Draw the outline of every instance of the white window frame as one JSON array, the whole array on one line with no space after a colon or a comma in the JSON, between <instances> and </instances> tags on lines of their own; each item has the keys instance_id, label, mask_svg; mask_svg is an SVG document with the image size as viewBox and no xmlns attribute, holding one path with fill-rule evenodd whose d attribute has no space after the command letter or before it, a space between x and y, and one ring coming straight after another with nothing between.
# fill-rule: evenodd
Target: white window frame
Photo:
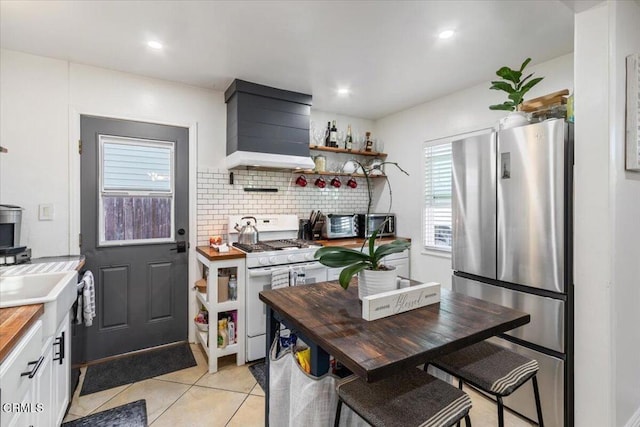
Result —
<instances>
[{"instance_id":1,"label":"white window frame","mask_svg":"<svg viewBox=\"0 0 640 427\"><path fill-rule=\"evenodd\" d=\"M422 151L422 193L423 197L422 220L422 247L425 252L449 257L452 250L451 246L426 245L427 229L427 210L433 205L426 198L426 168L427 156L425 151L429 147L451 144L453 141L487 133L494 131L490 128L486 128L477 130L449 136L441 138L430 140L423 142ZM453 188L451 188L451 193L452 197L449 206L451 210L451 231L453 234L453 208L452 204L453 200ZM453 178L451 184L453 187ZM439 207L443 207L441 204Z\"/></svg>"},{"instance_id":2,"label":"white window frame","mask_svg":"<svg viewBox=\"0 0 640 427\"><path fill-rule=\"evenodd\" d=\"M98 246L100 247L171 243L175 242L175 147L175 142L171 141L152 140L137 138L132 138L110 135L98 134L99 144L98 175L99 175L98 202ZM151 147L168 148L170 152L170 189L166 191L145 191L123 190L104 190L104 183L103 165L104 155L104 147L105 143L110 143ZM167 197L171 199L171 213L170 236L165 238L136 239L122 240L105 240L104 225L104 207L103 196L137 196L160 197Z\"/></svg>"}]
</instances>

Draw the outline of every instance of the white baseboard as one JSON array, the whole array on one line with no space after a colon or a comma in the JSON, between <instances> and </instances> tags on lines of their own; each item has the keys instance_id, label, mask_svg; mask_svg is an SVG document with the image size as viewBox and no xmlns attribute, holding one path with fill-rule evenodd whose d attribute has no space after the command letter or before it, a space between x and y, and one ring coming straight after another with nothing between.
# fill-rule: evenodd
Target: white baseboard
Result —
<instances>
[{"instance_id":1,"label":"white baseboard","mask_svg":"<svg viewBox=\"0 0 640 427\"><path fill-rule=\"evenodd\" d=\"M639 406L633 415L628 421L625 425L625 427L640 427L640 408Z\"/></svg>"}]
</instances>

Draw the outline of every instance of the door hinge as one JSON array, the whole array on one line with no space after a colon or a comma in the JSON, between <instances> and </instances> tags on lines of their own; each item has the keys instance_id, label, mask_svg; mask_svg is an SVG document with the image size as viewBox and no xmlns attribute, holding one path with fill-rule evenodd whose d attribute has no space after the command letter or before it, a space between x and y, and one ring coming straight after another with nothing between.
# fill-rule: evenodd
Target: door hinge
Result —
<instances>
[{"instance_id":1,"label":"door hinge","mask_svg":"<svg viewBox=\"0 0 640 427\"><path fill-rule=\"evenodd\" d=\"M78 151L81 156L82 153L82 141L80 140L78 140Z\"/></svg>"},{"instance_id":2,"label":"door hinge","mask_svg":"<svg viewBox=\"0 0 640 427\"><path fill-rule=\"evenodd\" d=\"M80 232L78 238L79 239L78 242L79 247L83 246L82 245L82 235Z\"/></svg>"}]
</instances>

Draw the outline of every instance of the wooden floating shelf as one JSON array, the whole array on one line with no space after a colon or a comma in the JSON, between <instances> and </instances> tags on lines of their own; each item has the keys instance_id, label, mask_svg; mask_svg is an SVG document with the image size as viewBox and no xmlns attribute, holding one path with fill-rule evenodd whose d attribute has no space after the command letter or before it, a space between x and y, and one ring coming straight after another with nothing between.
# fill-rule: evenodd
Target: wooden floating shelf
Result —
<instances>
[{"instance_id":1,"label":"wooden floating shelf","mask_svg":"<svg viewBox=\"0 0 640 427\"><path fill-rule=\"evenodd\" d=\"M365 178L364 174L351 173L337 172L332 172L328 171L320 172L312 170L295 170L294 173L301 174L315 175L336 176L347 176L354 177ZM383 178L387 176L383 174L377 175L369 175L369 178Z\"/></svg>"},{"instance_id":2,"label":"wooden floating shelf","mask_svg":"<svg viewBox=\"0 0 640 427\"><path fill-rule=\"evenodd\" d=\"M311 145L309 148L312 150L331 152L336 153L340 153L357 155L377 157L385 157L388 155L385 153L372 151L368 151L350 150L342 148L336 147L329 147L323 146Z\"/></svg>"}]
</instances>

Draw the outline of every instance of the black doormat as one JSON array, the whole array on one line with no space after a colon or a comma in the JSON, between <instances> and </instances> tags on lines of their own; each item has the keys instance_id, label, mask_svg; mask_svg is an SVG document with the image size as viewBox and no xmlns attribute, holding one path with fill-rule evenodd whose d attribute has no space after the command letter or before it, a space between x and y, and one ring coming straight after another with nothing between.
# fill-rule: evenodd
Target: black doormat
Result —
<instances>
[{"instance_id":1,"label":"black doormat","mask_svg":"<svg viewBox=\"0 0 640 427\"><path fill-rule=\"evenodd\" d=\"M250 371L261 387L262 387L263 391L265 390L266 376L266 365L264 359L248 367Z\"/></svg>"},{"instance_id":2,"label":"black doormat","mask_svg":"<svg viewBox=\"0 0 640 427\"><path fill-rule=\"evenodd\" d=\"M197 365L195 359L188 343L178 345L139 353L94 365L90 365L87 369L80 396L151 378Z\"/></svg>"},{"instance_id":3,"label":"black doormat","mask_svg":"<svg viewBox=\"0 0 640 427\"><path fill-rule=\"evenodd\" d=\"M148 426L145 400L139 400L130 403L87 416L62 424L62 427L146 427Z\"/></svg>"}]
</instances>

